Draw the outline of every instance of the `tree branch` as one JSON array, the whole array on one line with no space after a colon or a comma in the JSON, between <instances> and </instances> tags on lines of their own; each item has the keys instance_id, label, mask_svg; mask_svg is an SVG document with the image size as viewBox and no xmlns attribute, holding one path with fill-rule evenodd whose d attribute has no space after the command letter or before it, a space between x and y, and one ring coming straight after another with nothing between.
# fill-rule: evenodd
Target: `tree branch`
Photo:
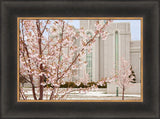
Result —
<instances>
[{"instance_id":1,"label":"tree branch","mask_svg":"<svg viewBox=\"0 0 160 119\"><path fill-rule=\"evenodd\" d=\"M60 78L57 79L61 79L64 75L72 66L76 61L80 55L80 53L79 53L75 58L70 65L64 72L60 77ZM92 38L87 42L85 46L86 46L95 39L95 37L99 34L100 31L104 29L104 28L108 23L107 21L103 26L99 31L99 32L96 32L96 33L93 38ZM82 52L84 49L83 47L83 50L82 48L80 52Z\"/></svg>"},{"instance_id":2,"label":"tree branch","mask_svg":"<svg viewBox=\"0 0 160 119\"><path fill-rule=\"evenodd\" d=\"M48 19L41 33L42 34L43 34L49 21Z\"/></svg>"},{"instance_id":3,"label":"tree branch","mask_svg":"<svg viewBox=\"0 0 160 119\"><path fill-rule=\"evenodd\" d=\"M39 53L39 57L42 58L42 48L41 44L42 42L42 38L41 40L42 34L40 28L40 24L39 20L36 20L37 31L38 35L38 39ZM39 100L43 100L43 85L41 85L41 84L43 81L43 76L40 76L40 94ZM43 66L41 62L40 67L41 72L43 70Z\"/></svg>"},{"instance_id":4,"label":"tree branch","mask_svg":"<svg viewBox=\"0 0 160 119\"><path fill-rule=\"evenodd\" d=\"M25 76L20 73L18 74L25 80L30 83L32 82L28 80Z\"/></svg>"},{"instance_id":5,"label":"tree branch","mask_svg":"<svg viewBox=\"0 0 160 119\"><path fill-rule=\"evenodd\" d=\"M61 61L60 61L62 49L62 43L63 37L64 27L64 23L63 21L62 32L62 37L60 42L60 46L59 55L58 61L57 74L57 80L55 81L58 81L59 77L59 66Z\"/></svg>"},{"instance_id":6,"label":"tree branch","mask_svg":"<svg viewBox=\"0 0 160 119\"><path fill-rule=\"evenodd\" d=\"M22 22L22 33L23 39L22 37L23 43L23 45L27 54L28 59L29 58L29 54L26 43L25 42L24 37L23 24L23 19ZM34 99L37 100L36 94L35 91L35 87L33 83L33 76L29 74L30 79L32 86L32 90ZM29 64L30 69L31 71L31 66ZM30 60L27 61L30 63ZM25 58L24 53L23 56ZM27 63L26 60L25 61L25 63ZM27 65L28 64L26 64L26 65Z\"/></svg>"}]
</instances>

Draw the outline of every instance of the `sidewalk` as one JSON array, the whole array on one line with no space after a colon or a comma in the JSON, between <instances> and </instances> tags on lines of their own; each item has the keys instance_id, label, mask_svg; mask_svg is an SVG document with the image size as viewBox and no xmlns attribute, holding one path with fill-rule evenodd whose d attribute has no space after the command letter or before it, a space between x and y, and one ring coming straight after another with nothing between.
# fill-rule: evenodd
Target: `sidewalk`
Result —
<instances>
[{"instance_id":1,"label":"sidewalk","mask_svg":"<svg viewBox=\"0 0 160 119\"><path fill-rule=\"evenodd\" d=\"M107 93L106 89L99 89L95 91L90 91L86 93L79 93L79 91L75 91L65 96L67 97L63 99L67 100L122 100L122 94L119 93L117 97L116 94L107 94ZM128 100L139 100L141 99L141 95L139 94L125 94L124 96L126 97L123 99ZM25 88L24 90L27 90L27 94L25 95L27 95L29 100L33 100L31 88L27 88L27 89ZM45 95L44 98L46 97ZM61 90L63 90L62 88ZM49 93L48 95L50 95Z\"/></svg>"}]
</instances>

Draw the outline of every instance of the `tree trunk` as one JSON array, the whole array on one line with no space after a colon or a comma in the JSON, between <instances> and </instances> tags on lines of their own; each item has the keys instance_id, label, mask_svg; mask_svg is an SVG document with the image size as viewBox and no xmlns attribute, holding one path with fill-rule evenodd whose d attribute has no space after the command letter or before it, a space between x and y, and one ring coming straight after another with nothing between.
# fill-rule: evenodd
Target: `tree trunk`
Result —
<instances>
[{"instance_id":1,"label":"tree trunk","mask_svg":"<svg viewBox=\"0 0 160 119\"><path fill-rule=\"evenodd\" d=\"M122 100L124 100L124 92L125 90L123 85L122 96Z\"/></svg>"},{"instance_id":2,"label":"tree trunk","mask_svg":"<svg viewBox=\"0 0 160 119\"><path fill-rule=\"evenodd\" d=\"M43 100L43 85L41 85L42 81L43 83L43 78L44 77L40 76L40 94L39 100Z\"/></svg>"},{"instance_id":3,"label":"tree trunk","mask_svg":"<svg viewBox=\"0 0 160 119\"><path fill-rule=\"evenodd\" d=\"M40 28L40 24L39 20L36 21L38 36L40 38L38 38L39 52L39 57L42 57L42 53L41 40L41 36L42 36ZM41 84L43 81L43 76L40 76L40 95L39 100L43 100L43 86ZM41 72L43 69L43 67L41 63L40 66Z\"/></svg>"},{"instance_id":4,"label":"tree trunk","mask_svg":"<svg viewBox=\"0 0 160 119\"><path fill-rule=\"evenodd\" d=\"M37 99L35 91L35 87L33 83L32 84L32 89L34 100L38 100Z\"/></svg>"},{"instance_id":5,"label":"tree trunk","mask_svg":"<svg viewBox=\"0 0 160 119\"><path fill-rule=\"evenodd\" d=\"M30 76L31 86L32 84L32 89L34 100L38 100L37 99L35 91L35 87L33 83L33 76L30 75L29 78Z\"/></svg>"},{"instance_id":6,"label":"tree trunk","mask_svg":"<svg viewBox=\"0 0 160 119\"><path fill-rule=\"evenodd\" d=\"M53 98L53 96L55 89L54 87L53 89L50 96L50 100L54 99Z\"/></svg>"}]
</instances>

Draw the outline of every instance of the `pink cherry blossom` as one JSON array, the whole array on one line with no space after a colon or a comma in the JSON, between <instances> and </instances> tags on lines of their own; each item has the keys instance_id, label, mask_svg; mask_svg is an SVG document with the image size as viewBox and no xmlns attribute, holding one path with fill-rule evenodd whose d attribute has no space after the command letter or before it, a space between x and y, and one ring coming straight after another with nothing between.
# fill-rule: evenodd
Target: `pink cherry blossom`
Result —
<instances>
[{"instance_id":1,"label":"pink cherry blossom","mask_svg":"<svg viewBox=\"0 0 160 119\"><path fill-rule=\"evenodd\" d=\"M85 71L83 77L79 77L75 74L72 74L82 67L88 63L82 60L86 56L86 52L92 52L92 48L97 36L102 36L102 40L107 39L107 33L103 31L107 26L109 22L102 24L97 22L95 31L85 31L84 28L77 29L67 23L63 20L26 20L20 19L20 28L19 41L20 45L19 49L20 53L19 52L20 58L20 72L22 75L26 75L29 82L32 86L32 92L34 100L43 100L43 95L48 96L48 92L44 92L45 86L51 86L48 88L52 88L51 93L48 99L60 99L64 97L68 93L72 92L72 89L66 89L63 95L59 96L59 90L60 85L65 83L69 79L71 72L73 77L78 77L79 78L75 85L80 85L81 82L87 85L89 78L89 76ZM88 91L91 89L97 88L96 86L92 86L92 87L84 89L78 89L84 92ZM39 91L35 91L37 86ZM80 45L77 45L76 42L79 42ZM85 34L89 32L92 34Z\"/></svg>"},{"instance_id":2,"label":"pink cherry blossom","mask_svg":"<svg viewBox=\"0 0 160 119\"><path fill-rule=\"evenodd\" d=\"M135 77L133 76L129 77L132 73L130 69L131 65L130 64L126 59L125 61L122 57L120 64L120 70L119 70L114 78L116 79L118 84L120 87L121 89L122 87L122 100L124 100L124 93L127 88L131 86L129 85L132 85L131 80L132 82Z\"/></svg>"}]
</instances>

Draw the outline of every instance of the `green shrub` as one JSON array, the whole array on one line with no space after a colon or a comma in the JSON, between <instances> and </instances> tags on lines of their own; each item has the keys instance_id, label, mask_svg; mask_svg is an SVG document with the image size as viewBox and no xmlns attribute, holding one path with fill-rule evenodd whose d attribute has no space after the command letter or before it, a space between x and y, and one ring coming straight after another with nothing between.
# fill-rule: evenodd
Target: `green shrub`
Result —
<instances>
[{"instance_id":1,"label":"green shrub","mask_svg":"<svg viewBox=\"0 0 160 119\"><path fill-rule=\"evenodd\" d=\"M95 83L97 82L88 82L87 86L88 84L88 87L90 87L97 84Z\"/></svg>"},{"instance_id":2,"label":"green shrub","mask_svg":"<svg viewBox=\"0 0 160 119\"><path fill-rule=\"evenodd\" d=\"M136 76L134 71L132 67L132 64L130 68L130 69L132 73L131 74L130 76L129 74L129 78L132 76L134 76L134 79L130 82L132 83L136 83Z\"/></svg>"},{"instance_id":3,"label":"green shrub","mask_svg":"<svg viewBox=\"0 0 160 119\"><path fill-rule=\"evenodd\" d=\"M99 85L98 84L98 88L107 88L107 83L105 81L105 84L101 86Z\"/></svg>"},{"instance_id":4,"label":"green shrub","mask_svg":"<svg viewBox=\"0 0 160 119\"><path fill-rule=\"evenodd\" d=\"M87 85L85 85L82 83L78 86L73 82L64 82L66 83L62 85L61 83L60 88L81 88L79 87L84 88L90 87L94 85L97 85L96 82L88 82ZM107 83L106 83L102 86L98 85L98 88L107 88Z\"/></svg>"}]
</instances>

